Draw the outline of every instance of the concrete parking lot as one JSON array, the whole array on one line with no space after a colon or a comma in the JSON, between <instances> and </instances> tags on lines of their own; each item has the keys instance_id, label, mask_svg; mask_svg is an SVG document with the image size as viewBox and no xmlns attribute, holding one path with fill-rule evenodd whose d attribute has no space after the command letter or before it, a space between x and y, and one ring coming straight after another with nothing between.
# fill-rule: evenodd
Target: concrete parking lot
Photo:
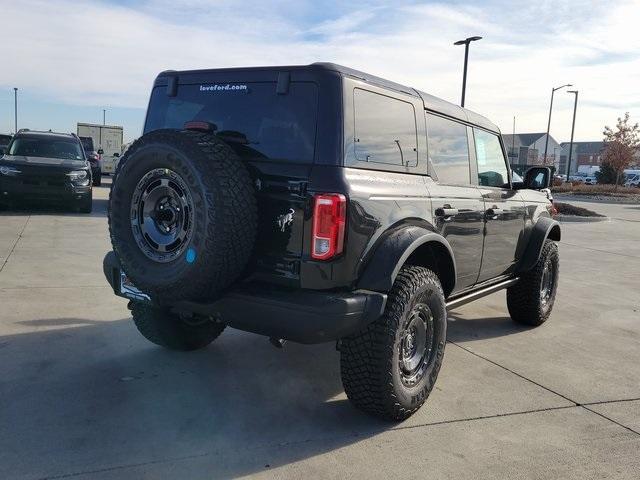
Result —
<instances>
[{"instance_id":1,"label":"concrete parking lot","mask_svg":"<svg viewBox=\"0 0 640 480\"><path fill-rule=\"evenodd\" d=\"M169 352L147 342L135 331L124 300L113 296L101 273L101 259L109 247L106 218L107 186L95 190L93 215L41 210L0 212L0 479L78 478L105 479L123 478L212 479L251 476L262 478L486 478L639 479L640 471L640 205L584 204L615 219L607 222L563 225L560 288L553 317L537 330L515 325L508 317L503 292L451 312L444 365L434 391L425 406L409 420L397 425L375 420L350 407L340 384L338 354L332 344L307 347L288 343L283 350L275 350L264 337L228 330L206 350L190 353Z\"/></svg>"}]
</instances>

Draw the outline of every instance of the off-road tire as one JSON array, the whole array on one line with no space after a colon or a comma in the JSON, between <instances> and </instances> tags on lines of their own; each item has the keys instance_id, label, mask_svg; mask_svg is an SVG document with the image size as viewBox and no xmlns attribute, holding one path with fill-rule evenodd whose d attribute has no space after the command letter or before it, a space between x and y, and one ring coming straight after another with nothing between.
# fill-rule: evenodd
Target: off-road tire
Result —
<instances>
[{"instance_id":1,"label":"off-road tire","mask_svg":"<svg viewBox=\"0 0 640 480\"><path fill-rule=\"evenodd\" d=\"M156 304L172 301L212 299L241 275L253 251L257 228L257 208L254 188L248 170L229 145L211 133L191 131L159 130L144 135L131 146L118 164L110 193L108 218L112 244L125 273L138 288L151 296ZM148 258L136 243L131 224L132 195L140 179L150 170L166 168L179 174L190 191L193 202L193 229L189 243L178 257L166 263L160 263Z\"/></svg>"},{"instance_id":2,"label":"off-road tire","mask_svg":"<svg viewBox=\"0 0 640 480\"><path fill-rule=\"evenodd\" d=\"M226 325L206 319L187 321L167 310L138 302L131 302L130 306L134 323L138 330L146 339L155 344L172 350L189 351L200 349L206 347L222 333Z\"/></svg>"},{"instance_id":3,"label":"off-road tire","mask_svg":"<svg viewBox=\"0 0 640 480\"><path fill-rule=\"evenodd\" d=\"M358 334L342 339L340 344L341 360L341 377L346 394L354 405L365 412L389 420L398 421L406 419L421 407L433 388L443 359L446 340L446 305L440 281L435 273L426 268L414 266L405 266L400 270L388 298L384 314ZM424 374L414 385L408 386L403 382L400 364L400 353L405 328L409 319L409 315L419 304L423 309L425 304L432 313L434 327L433 348L424 367Z\"/></svg>"},{"instance_id":4,"label":"off-road tire","mask_svg":"<svg viewBox=\"0 0 640 480\"><path fill-rule=\"evenodd\" d=\"M546 240L539 258L534 268L520 276L520 280L514 286L507 288L507 306L511 317L515 322L531 326L539 326L549 318L553 307L557 290L559 274L559 256L556 243L551 240ZM549 299L543 303L541 296L541 289L545 265L549 265L553 270L553 288Z\"/></svg>"}]
</instances>

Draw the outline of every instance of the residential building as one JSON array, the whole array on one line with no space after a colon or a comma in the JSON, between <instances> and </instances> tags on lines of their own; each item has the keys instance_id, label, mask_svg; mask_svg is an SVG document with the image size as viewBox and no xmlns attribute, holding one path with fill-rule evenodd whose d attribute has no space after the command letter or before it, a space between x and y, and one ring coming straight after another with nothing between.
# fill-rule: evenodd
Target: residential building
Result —
<instances>
[{"instance_id":1,"label":"residential building","mask_svg":"<svg viewBox=\"0 0 640 480\"><path fill-rule=\"evenodd\" d=\"M579 170L585 170L589 167L599 167L602 162L604 147L604 142L600 141L594 141L590 142L573 142L573 146L571 158L570 175L576 174ZM562 151L560 155L558 172L562 174L566 174L570 142L561 143ZM583 165L582 169L579 167Z\"/></svg>"},{"instance_id":2,"label":"residential building","mask_svg":"<svg viewBox=\"0 0 640 480\"><path fill-rule=\"evenodd\" d=\"M544 161L545 144L547 139L547 134L544 132L540 133L503 134L503 139L510 163L514 170L521 173L529 166L540 165L556 166L556 170L559 167L561 146L552 136L548 135L547 158L547 162Z\"/></svg>"}]
</instances>

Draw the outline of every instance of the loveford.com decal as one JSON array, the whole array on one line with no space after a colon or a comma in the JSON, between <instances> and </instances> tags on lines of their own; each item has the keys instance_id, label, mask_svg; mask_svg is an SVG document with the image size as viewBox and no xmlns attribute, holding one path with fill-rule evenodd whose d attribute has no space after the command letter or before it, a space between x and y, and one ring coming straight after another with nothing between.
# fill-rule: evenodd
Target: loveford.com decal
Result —
<instances>
[{"instance_id":1,"label":"loveford.com decal","mask_svg":"<svg viewBox=\"0 0 640 480\"><path fill-rule=\"evenodd\" d=\"M225 84L221 85L217 84L211 85L200 85L200 92L215 92L238 91L247 91L248 89L247 85L241 84Z\"/></svg>"}]
</instances>

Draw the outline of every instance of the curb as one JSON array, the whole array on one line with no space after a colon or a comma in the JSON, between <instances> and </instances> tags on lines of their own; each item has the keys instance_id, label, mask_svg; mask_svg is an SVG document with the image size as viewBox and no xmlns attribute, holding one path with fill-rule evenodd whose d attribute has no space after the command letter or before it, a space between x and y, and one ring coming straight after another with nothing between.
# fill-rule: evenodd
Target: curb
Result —
<instances>
[{"instance_id":1,"label":"curb","mask_svg":"<svg viewBox=\"0 0 640 480\"><path fill-rule=\"evenodd\" d=\"M608 221L611 219L608 217L586 217L571 215L563 215L559 214L554 217L554 219L562 223L594 223L599 222Z\"/></svg>"}]
</instances>

